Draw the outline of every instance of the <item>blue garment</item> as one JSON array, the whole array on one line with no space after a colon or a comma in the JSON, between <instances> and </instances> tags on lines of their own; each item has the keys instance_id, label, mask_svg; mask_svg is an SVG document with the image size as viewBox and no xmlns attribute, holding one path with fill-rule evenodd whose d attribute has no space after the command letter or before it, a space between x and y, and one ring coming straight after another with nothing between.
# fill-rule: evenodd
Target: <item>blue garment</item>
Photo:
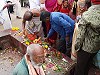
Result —
<instances>
[{"instance_id":1,"label":"blue garment","mask_svg":"<svg viewBox=\"0 0 100 75\"><path fill-rule=\"evenodd\" d=\"M13 75L29 75L28 67L24 56L21 61L18 63L13 72Z\"/></svg>"},{"instance_id":2,"label":"blue garment","mask_svg":"<svg viewBox=\"0 0 100 75\"><path fill-rule=\"evenodd\" d=\"M51 12L50 18L51 30L50 28L47 38L48 36L48 38L52 36L52 35L55 31L60 35L62 39L65 39L68 34L70 37L70 43L72 40L72 38L74 30L74 23L75 25L74 19L73 21L70 17L63 13L57 12Z\"/></svg>"},{"instance_id":3,"label":"blue garment","mask_svg":"<svg viewBox=\"0 0 100 75\"><path fill-rule=\"evenodd\" d=\"M93 59L93 64L100 69L100 49Z\"/></svg>"}]
</instances>

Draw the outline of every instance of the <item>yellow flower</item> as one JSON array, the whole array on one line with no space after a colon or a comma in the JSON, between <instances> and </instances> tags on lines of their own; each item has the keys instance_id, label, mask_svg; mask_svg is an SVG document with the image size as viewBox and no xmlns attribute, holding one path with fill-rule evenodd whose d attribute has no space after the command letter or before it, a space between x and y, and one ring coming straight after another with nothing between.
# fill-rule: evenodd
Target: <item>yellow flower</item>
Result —
<instances>
[{"instance_id":1,"label":"yellow flower","mask_svg":"<svg viewBox=\"0 0 100 75\"><path fill-rule=\"evenodd\" d=\"M19 30L19 28L17 27L15 27L15 30Z\"/></svg>"},{"instance_id":2,"label":"yellow flower","mask_svg":"<svg viewBox=\"0 0 100 75\"><path fill-rule=\"evenodd\" d=\"M48 45L46 45L43 47L47 49L48 47Z\"/></svg>"},{"instance_id":3,"label":"yellow flower","mask_svg":"<svg viewBox=\"0 0 100 75\"><path fill-rule=\"evenodd\" d=\"M12 30L15 30L15 27L12 27Z\"/></svg>"},{"instance_id":4,"label":"yellow flower","mask_svg":"<svg viewBox=\"0 0 100 75\"><path fill-rule=\"evenodd\" d=\"M27 45L31 44L27 41L24 43Z\"/></svg>"},{"instance_id":5,"label":"yellow flower","mask_svg":"<svg viewBox=\"0 0 100 75\"><path fill-rule=\"evenodd\" d=\"M38 41L38 39L33 40L33 43L37 43Z\"/></svg>"},{"instance_id":6,"label":"yellow flower","mask_svg":"<svg viewBox=\"0 0 100 75\"><path fill-rule=\"evenodd\" d=\"M19 28L17 27L12 27L12 30L19 30Z\"/></svg>"}]
</instances>

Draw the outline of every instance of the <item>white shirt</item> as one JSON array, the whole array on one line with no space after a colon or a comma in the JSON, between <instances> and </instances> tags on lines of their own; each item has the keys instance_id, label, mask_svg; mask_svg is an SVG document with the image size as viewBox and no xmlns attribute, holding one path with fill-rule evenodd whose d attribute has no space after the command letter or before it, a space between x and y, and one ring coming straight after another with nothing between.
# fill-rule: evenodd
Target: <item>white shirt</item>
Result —
<instances>
[{"instance_id":1,"label":"white shirt","mask_svg":"<svg viewBox=\"0 0 100 75\"><path fill-rule=\"evenodd\" d=\"M30 8L31 9L36 9L40 10L40 1L38 0L29 0Z\"/></svg>"},{"instance_id":2,"label":"white shirt","mask_svg":"<svg viewBox=\"0 0 100 75\"><path fill-rule=\"evenodd\" d=\"M11 22L9 17L7 8L6 8L2 11L1 11L5 5L6 4L6 0L0 0L0 22L2 22L4 29L8 29L12 28Z\"/></svg>"}]
</instances>

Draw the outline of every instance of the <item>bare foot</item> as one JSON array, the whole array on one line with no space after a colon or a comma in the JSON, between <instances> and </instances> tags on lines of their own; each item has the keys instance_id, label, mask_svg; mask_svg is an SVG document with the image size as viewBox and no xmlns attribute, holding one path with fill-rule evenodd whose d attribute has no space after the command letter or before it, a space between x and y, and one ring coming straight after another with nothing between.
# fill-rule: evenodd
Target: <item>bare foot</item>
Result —
<instances>
[{"instance_id":1,"label":"bare foot","mask_svg":"<svg viewBox=\"0 0 100 75\"><path fill-rule=\"evenodd\" d=\"M17 19L21 19L21 17L17 16L16 17Z\"/></svg>"}]
</instances>

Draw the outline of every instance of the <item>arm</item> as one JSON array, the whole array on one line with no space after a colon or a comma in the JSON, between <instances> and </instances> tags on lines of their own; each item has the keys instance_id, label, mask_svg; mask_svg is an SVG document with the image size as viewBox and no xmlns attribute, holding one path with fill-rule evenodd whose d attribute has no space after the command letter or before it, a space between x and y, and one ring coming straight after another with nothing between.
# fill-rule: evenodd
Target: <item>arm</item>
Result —
<instances>
[{"instance_id":1,"label":"arm","mask_svg":"<svg viewBox=\"0 0 100 75\"><path fill-rule=\"evenodd\" d=\"M3 10L11 5L7 4L3 7L2 11Z\"/></svg>"},{"instance_id":2,"label":"arm","mask_svg":"<svg viewBox=\"0 0 100 75\"><path fill-rule=\"evenodd\" d=\"M5 4L1 10L2 11L6 8L10 6L11 5L15 5L11 3L6 3L8 4Z\"/></svg>"},{"instance_id":3,"label":"arm","mask_svg":"<svg viewBox=\"0 0 100 75\"><path fill-rule=\"evenodd\" d=\"M26 20L23 19L22 24L22 31L25 36L25 30Z\"/></svg>"},{"instance_id":4,"label":"arm","mask_svg":"<svg viewBox=\"0 0 100 75\"><path fill-rule=\"evenodd\" d=\"M65 29L66 37L67 38L65 38L68 43L70 40L70 36L69 36L72 31L73 31L73 27L72 29L71 24L61 17L59 17L59 24L60 22L59 26L60 25Z\"/></svg>"},{"instance_id":5,"label":"arm","mask_svg":"<svg viewBox=\"0 0 100 75\"><path fill-rule=\"evenodd\" d=\"M67 37L69 35L72 30L71 24L61 17L59 17L59 24L60 22L59 26L60 25L65 29L66 35Z\"/></svg>"},{"instance_id":6,"label":"arm","mask_svg":"<svg viewBox=\"0 0 100 75\"><path fill-rule=\"evenodd\" d=\"M55 32L53 28L52 27L49 31L48 36L47 34L47 38L50 38L53 34Z\"/></svg>"}]
</instances>

